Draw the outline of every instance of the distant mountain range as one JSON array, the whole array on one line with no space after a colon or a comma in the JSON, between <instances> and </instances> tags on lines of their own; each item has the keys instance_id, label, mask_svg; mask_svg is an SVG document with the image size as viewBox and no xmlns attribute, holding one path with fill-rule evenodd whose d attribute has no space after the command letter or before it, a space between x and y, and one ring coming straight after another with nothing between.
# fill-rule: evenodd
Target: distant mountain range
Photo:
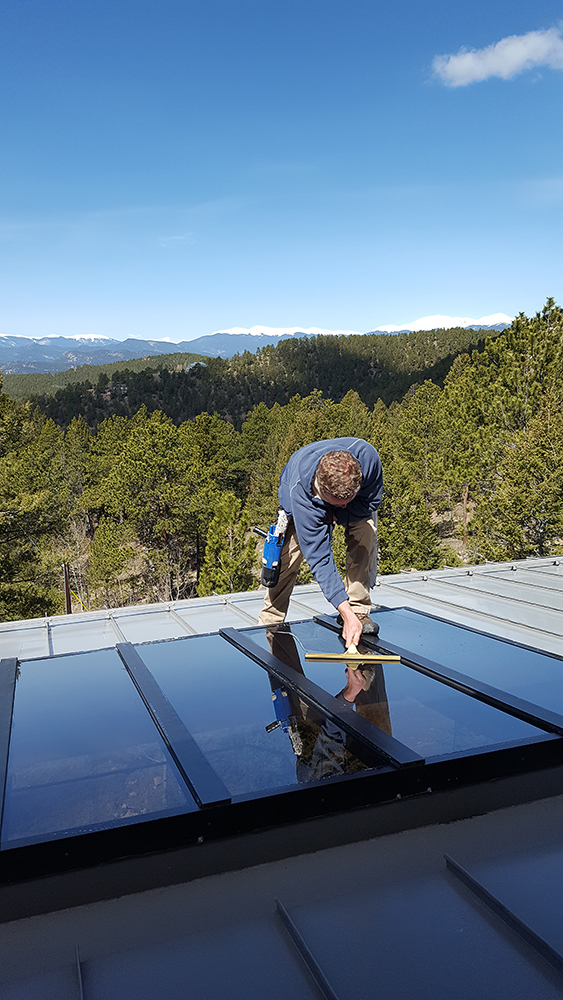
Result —
<instances>
[{"instance_id":1,"label":"distant mountain range","mask_svg":"<svg viewBox=\"0 0 563 1000\"><path fill-rule=\"evenodd\" d=\"M192 342L172 343L164 341L134 339L130 338L124 341L120 341L105 337L49 337L37 338L13 337L0 334L0 369L6 373L14 374L48 372L54 373L83 365L102 365L110 363L179 352L199 354L203 352L192 346Z\"/></svg>"},{"instance_id":2,"label":"distant mountain range","mask_svg":"<svg viewBox=\"0 0 563 1000\"><path fill-rule=\"evenodd\" d=\"M175 353L192 353L212 357L228 358L245 351L256 352L260 347L296 337L364 335L353 331L334 331L315 328L275 328L257 326L250 329L236 327L192 340L176 343L164 340L147 340L132 338L121 341L106 337L87 336L65 337L53 336L30 338L0 334L0 369L6 373L15 374L38 372L58 372L82 365L98 365ZM511 324L511 318L503 314L496 314L477 320L456 317L438 316L425 317L403 327L390 326L377 328L369 333L396 333L457 327L501 331Z\"/></svg>"}]
</instances>

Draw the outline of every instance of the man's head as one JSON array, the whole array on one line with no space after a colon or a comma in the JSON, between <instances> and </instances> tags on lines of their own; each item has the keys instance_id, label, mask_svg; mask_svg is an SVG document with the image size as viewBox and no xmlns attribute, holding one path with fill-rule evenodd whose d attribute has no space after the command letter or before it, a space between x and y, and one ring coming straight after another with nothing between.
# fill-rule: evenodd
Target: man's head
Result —
<instances>
[{"instance_id":1,"label":"man's head","mask_svg":"<svg viewBox=\"0 0 563 1000\"><path fill-rule=\"evenodd\" d=\"M315 478L318 490L322 500L334 506L345 507L356 495L360 488L362 480L362 472L358 461L347 451L331 451L324 455L320 460L316 470Z\"/></svg>"}]
</instances>

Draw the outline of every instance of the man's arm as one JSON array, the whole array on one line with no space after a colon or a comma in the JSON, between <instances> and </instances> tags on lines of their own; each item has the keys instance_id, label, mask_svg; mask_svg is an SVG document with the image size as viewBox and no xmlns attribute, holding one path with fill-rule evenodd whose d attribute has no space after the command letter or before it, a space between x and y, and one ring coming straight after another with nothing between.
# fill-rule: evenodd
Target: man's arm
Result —
<instances>
[{"instance_id":1,"label":"man's arm","mask_svg":"<svg viewBox=\"0 0 563 1000\"><path fill-rule=\"evenodd\" d=\"M296 532L301 550L310 567L312 573L328 601L338 608L341 602L347 602L347 595L341 578L334 562L331 540L332 524L330 523L331 517L322 502L307 496L303 490L295 490L293 494L293 515Z\"/></svg>"}]
</instances>

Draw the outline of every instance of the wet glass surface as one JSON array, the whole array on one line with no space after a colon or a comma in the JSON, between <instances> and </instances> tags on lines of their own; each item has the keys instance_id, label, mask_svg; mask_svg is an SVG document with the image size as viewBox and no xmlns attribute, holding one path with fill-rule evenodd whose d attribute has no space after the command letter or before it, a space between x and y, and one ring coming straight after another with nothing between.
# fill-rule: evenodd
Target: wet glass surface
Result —
<instances>
[{"instance_id":1,"label":"wet glass surface","mask_svg":"<svg viewBox=\"0 0 563 1000\"><path fill-rule=\"evenodd\" d=\"M372 761L349 740L344 732L312 710L292 692L283 693L279 683L262 668L217 634L173 642L152 644L138 647L138 652L193 737L232 795L260 792L354 772L370 766L383 766L381 761ZM277 716L282 724L267 731L276 721Z\"/></svg>"},{"instance_id":2,"label":"wet glass surface","mask_svg":"<svg viewBox=\"0 0 563 1000\"><path fill-rule=\"evenodd\" d=\"M355 710L377 726L426 758L540 736L550 737L542 731L401 664L372 665L363 668L364 688L355 699ZM305 651L336 653L345 651L339 635L313 622L280 626L277 631L263 629L249 630L246 634L263 648L270 650L280 659L335 696L342 691L347 681L344 662L311 662L305 660ZM432 657L441 647L436 640L434 645L425 645L425 656ZM385 635L390 641L390 630L382 624L380 636Z\"/></svg>"},{"instance_id":3,"label":"wet glass surface","mask_svg":"<svg viewBox=\"0 0 563 1000\"><path fill-rule=\"evenodd\" d=\"M372 616L380 623L379 641L383 644L393 642L413 652L413 659L419 654L535 704L563 714L563 662L539 652L524 649L501 640L475 633L454 625L403 609L376 613ZM529 643L533 646L533 632Z\"/></svg>"},{"instance_id":4,"label":"wet glass surface","mask_svg":"<svg viewBox=\"0 0 563 1000\"><path fill-rule=\"evenodd\" d=\"M82 833L151 818L197 809L116 651L105 650L22 663L16 685L1 845L14 846L17 841L31 842L58 835Z\"/></svg>"}]
</instances>

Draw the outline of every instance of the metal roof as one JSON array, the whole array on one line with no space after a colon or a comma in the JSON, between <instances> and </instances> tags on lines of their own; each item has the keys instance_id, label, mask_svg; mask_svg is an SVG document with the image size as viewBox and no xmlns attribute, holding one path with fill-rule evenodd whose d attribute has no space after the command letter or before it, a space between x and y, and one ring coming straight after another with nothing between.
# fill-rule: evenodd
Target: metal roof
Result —
<instances>
[{"instance_id":1,"label":"metal roof","mask_svg":"<svg viewBox=\"0 0 563 1000\"><path fill-rule=\"evenodd\" d=\"M329 667L297 673L308 644L325 651L339 642L333 611L316 585L295 588L286 627L271 645L265 629L255 629L263 600L260 591L0 624L0 657L15 693L13 762L28 739L31 749L19 783L7 781L6 805L31 791L25 822L39 822L34 796L44 783L43 809L60 809L63 783L77 791L82 774L113 783L118 761L126 772L133 749L145 749L146 783L118 784L116 806L141 798L136 815L130 802L124 819L81 830L75 823L3 845L4 872L0 884L0 995L8 1000L147 997L231 997L368 998L380 993L393 1000L485 996L554 1000L562 992L563 946L560 923L563 693L558 677L563 658L563 568L552 558L381 576L372 594L382 645L403 659L385 675L392 733L368 715L341 716ZM259 753L269 740L285 783L287 756L294 774L297 750L259 713L260 745L253 738L248 715L261 687L270 712L278 693L303 699L386 757L350 773L295 785L272 783L250 789L227 787L245 771L257 780L263 766ZM73 740L89 739L83 720L92 708L95 739L111 741L106 757L95 756L96 747L41 755L38 736L42 725L58 751L66 726ZM175 794L173 763L164 765L169 750L197 799L151 815L139 793ZM0 693L0 746L7 760L11 721L6 683ZM192 725L188 716L209 702L212 721ZM212 683L198 687L204 655ZM85 686L89 670L98 672L95 683ZM226 727L231 743L220 742Z\"/></svg>"},{"instance_id":2,"label":"metal roof","mask_svg":"<svg viewBox=\"0 0 563 1000\"><path fill-rule=\"evenodd\" d=\"M406 606L439 615L451 621L481 629L502 637L532 645L563 656L563 560L551 558L531 558L509 563L492 563L463 567L380 576L372 592L373 604L392 608ZM229 627L239 628L257 623L263 600L263 590L143 605L4 623L0 624L0 657L28 658L112 647L121 642L138 643L212 632ZM335 612L316 584L295 587L287 620L291 622Z\"/></svg>"},{"instance_id":3,"label":"metal roof","mask_svg":"<svg viewBox=\"0 0 563 1000\"><path fill-rule=\"evenodd\" d=\"M473 1000L478 997L500 1000L554 1000L561 996L563 959L560 906L563 887L560 830L563 817L563 796L466 819L317 851L264 864L255 855L253 867L183 883L180 863L178 884L103 901L0 924L0 996L5 1000L80 1000L184 1000L187 996L210 1000L288 1000L371 1000L379 996L394 1000ZM470 886L445 865L444 853L470 876Z\"/></svg>"}]
</instances>

